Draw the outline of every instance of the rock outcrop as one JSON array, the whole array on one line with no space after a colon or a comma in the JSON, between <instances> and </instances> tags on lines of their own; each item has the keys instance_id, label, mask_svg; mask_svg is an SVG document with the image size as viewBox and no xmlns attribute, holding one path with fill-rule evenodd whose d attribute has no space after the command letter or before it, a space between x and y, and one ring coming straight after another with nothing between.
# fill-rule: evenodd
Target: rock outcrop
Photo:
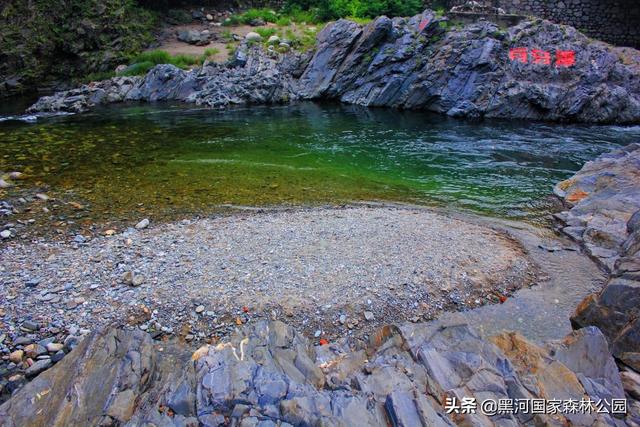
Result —
<instances>
[{"instance_id":1,"label":"rock outcrop","mask_svg":"<svg viewBox=\"0 0 640 427\"><path fill-rule=\"evenodd\" d=\"M611 273L611 278L603 290L586 298L577 309L571 321L577 328L592 325L599 327L609 340L613 353L620 361L640 371L640 144L633 144L601 156L586 165L573 177L558 184L554 190L571 209L555 216L561 221L561 230L584 245L585 250Z\"/></svg>"},{"instance_id":2,"label":"rock outcrop","mask_svg":"<svg viewBox=\"0 0 640 427\"><path fill-rule=\"evenodd\" d=\"M264 104L289 102L295 96L291 76L282 69L290 62L278 63L273 59L258 54L247 56L245 52L238 52L237 59L243 65L235 67L229 67L209 62L202 67L191 71L184 71L172 65L160 65L155 67L144 77L118 77L108 80L94 83L75 89L39 99L28 111L33 112L84 112L98 105L126 101L179 101L220 108L235 104Z\"/></svg>"},{"instance_id":3,"label":"rock outcrop","mask_svg":"<svg viewBox=\"0 0 640 427\"><path fill-rule=\"evenodd\" d=\"M383 16L363 27L349 20L340 20L325 27L319 34L315 51L305 55L265 52L258 48L241 47L232 63L227 66L208 64L199 69L186 72L167 66L158 66L147 75L132 93L127 86L118 91L119 81L103 82L41 99L29 111L82 111L95 105L118 100L145 100L170 99L217 107L238 103L263 103L286 102L298 99L330 99L352 104L426 110L458 117L484 117L603 123L640 123L640 53L632 49L620 49L590 39L572 28L540 20L529 20L503 31L493 23L482 21L459 27L427 10L423 14L410 18L388 18ZM163 91L165 97L154 97L140 88L151 86ZM112 93L111 97L93 97L96 88ZM571 65L571 51L575 56L575 64ZM518 49L519 55L513 56L511 49Z\"/></svg>"},{"instance_id":4,"label":"rock outcrop","mask_svg":"<svg viewBox=\"0 0 640 427\"><path fill-rule=\"evenodd\" d=\"M482 402L490 400L543 398L575 401L624 398L623 384L614 362L608 352L606 340L597 328L587 328L569 335L565 340L538 347L516 334L503 334L486 341L464 325L431 330L426 324L384 327L361 351L347 351L344 345L334 344L315 347L305 338L283 323L264 321L245 326L227 342L202 348L194 353L176 344L153 342L148 334L140 331L104 330L93 334L56 366L40 375L0 407L0 418L5 426L34 425L135 425L208 426L231 425L249 426L304 425L431 426L472 425L624 425L624 415L589 413L571 413L561 410L556 414L506 413L482 413ZM477 408L469 413L454 409L447 414L447 398L460 405L463 397L477 399ZM627 422L638 422L638 415L629 410ZM626 376L625 381L637 387L632 377Z\"/></svg>"}]
</instances>

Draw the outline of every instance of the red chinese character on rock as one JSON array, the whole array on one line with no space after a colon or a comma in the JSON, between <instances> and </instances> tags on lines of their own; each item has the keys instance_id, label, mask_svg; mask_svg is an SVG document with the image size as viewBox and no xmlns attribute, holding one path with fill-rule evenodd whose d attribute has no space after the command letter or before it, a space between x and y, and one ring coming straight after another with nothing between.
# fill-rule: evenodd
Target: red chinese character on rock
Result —
<instances>
[{"instance_id":1,"label":"red chinese character on rock","mask_svg":"<svg viewBox=\"0 0 640 427\"><path fill-rule=\"evenodd\" d=\"M430 22L429 19L424 19L420 22L419 27L419 31L423 31L429 23Z\"/></svg>"},{"instance_id":2,"label":"red chinese character on rock","mask_svg":"<svg viewBox=\"0 0 640 427\"><path fill-rule=\"evenodd\" d=\"M520 47L522 48L516 48L510 49L509 53L509 57L511 61L517 61L523 63L527 63L528 61L528 55L527 50L528 49Z\"/></svg>"},{"instance_id":3,"label":"red chinese character on rock","mask_svg":"<svg viewBox=\"0 0 640 427\"><path fill-rule=\"evenodd\" d=\"M570 67L575 65L575 52L570 50L568 51L556 51L556 67Z\"/></svg>"},{"instance_id":4,"label":"red chinese character on rock","mask_svg":"<svg viewBox=\"0 0 640 427\"><path fill-rule=\"evenodd\" d=\"M538 49L533 49L531 53L532 54L533 62L534 64L545 65L550 65L551 63L551 55L549 52Z\"/></svg>"}]
</instances>

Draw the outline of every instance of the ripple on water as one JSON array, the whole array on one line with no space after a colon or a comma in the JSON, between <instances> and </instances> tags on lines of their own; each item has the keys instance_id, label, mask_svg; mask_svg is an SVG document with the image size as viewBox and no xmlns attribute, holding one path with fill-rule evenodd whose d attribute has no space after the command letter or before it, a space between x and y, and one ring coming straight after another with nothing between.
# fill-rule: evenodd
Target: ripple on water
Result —
<instances>
[{"instance_id":1,"label":"ripple on water","mask_svg":"<svg viewBox=\"0 0 640 427\"><path fill-rule=\"evenodd\" d=\"M222 111L166 105L120 105L82 115L39 117L33 124L12 120L0 121L0 170L25 172L27 183L44 183L56 196L91 205L89 216L127 216L139 212L140 206L160 217L170 217L180 213L205 213L223 204L248 205L307 205L368 200L409 201L422 204L434 204L510 218L541 218L549 211L544 200L556 182L567 178L589 160L614 147L640 139L640 126L593 126L499 121L467 122L429 114L346 106L305 103L290 106L238 108Z\"/></svg>"}]
</instances>

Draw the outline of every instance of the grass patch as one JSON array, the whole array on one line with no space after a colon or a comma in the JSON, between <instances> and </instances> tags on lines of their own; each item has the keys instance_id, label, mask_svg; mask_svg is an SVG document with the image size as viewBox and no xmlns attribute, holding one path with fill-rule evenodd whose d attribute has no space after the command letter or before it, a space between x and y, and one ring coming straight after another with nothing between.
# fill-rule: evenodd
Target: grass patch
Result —
<instances>
[{"instance_id":1,"label":"grass patch","mask_svg":"<svg viewBox=\"0 0 640 427\"><path fill-rule=\"evenodd\" d=\"M156 65L165 64L170 64L182 69L186 69L192 66L201 64L210 57L220 52L216 49L207 49L203 55L198 56L182 54L172 55L165 51L159 50L154 50L140 53L131 60L128 69L120 75L128 76L143 75Z\"/></svg>"},{"instance_id":2,"label":"grass patch","mask_svg":"<svg viewBox=\"0 0 640 427\"><path fill-rule=\"evenodd\" d=\"M357 23L361 25L365 25L373 21L373 18L366 17L362 17L350 16L345 19L347 19Z\"/></svg>"},{"instance_id":3,"label":"grass patch","mask_svg":"<svg viewBox=\"0 0 640 427\"><path fill-rule=\"evenodd\" d=\"M243 13L238 15L233 15L225 20L222 25L229 26L243 24L247 25L256 20L261 20L267 23L276 23L280 17L275 11L266 8L260 9L252 8Z\"/></svg>"},{"instance_id":4,"label":"grass patch","mask_svg":"<svg viewBox=\"0 0 640 427\"><path fill-rule=\"evenodd\" d=\"M285 27L291 25L292 20L288 17L283 17L285 16L278 18L276 21L276 25L278 25L280 27Z\"/></svg>"},{"instance_id":5,"label":"grass patch","mask_svg":"<svg viewBox=\"0 0 640 427\"><path fill-rule=\"evenodd\" d=\"M143 62L135 63L131 65L122 73L119 75L126 76L133 76L144 75L157 64L147 61Z\"/></svg>"},{"instance_id":6,"label":"grass patch","mask_svg":"<svg viewBox=\"0 0 640 427\"><path fill-rule=\"evenodd\" d=\"M226 29L222 31L221 36L222 37L224 41L229 42L234 41L232 32L230 30Z\"/></svg>"},{"instance_id":7,"label":"grass patch","mask_svg":"<svg viewBox=\"0 0 640 427\"><path fill-rule=\"evenodd\" d=\"M298 8L293 8L288 14L292 21L299 24L308 23L319 23L322 21L316 11L310 10L302 10Z\"/></svg>"},{"instance_id":8,"label":"grass patch","mask_svg":"<svg viewBox=\"0 0 640 427\"><path fill-rule=\"evenodd\" d=\"M262 37L266 39L276 34L277 30L275 28L263 27L259 27L261 28L256 28L255 31L257 33Z\"/></svg>"},{"instance_id":9,"label":"grass patch","mask_svg":"<svg viewBox=\"0 0 640 427\"><path fill-rule=\"evenodd\" d=\"M448 21L439 21L438 24L440 28L446 31L448 31L451 27L451 23Z\"/></svg>"},{"instance_id":10,"label":"grass patch","mask_svg":"<svg viewBox=\"0 0 640 427\"><path fill-rule=\"evenodd\" d=\"M217 55L220 53L220 50L216 48L206 48L204 52L199 59L199 63L203 63L208 60Z\"/></svg>"},{"instance_id":11,"label":"grass patch","mask_svg":"<svg viewBox=\"0 0 640 427\"><path fill-rule=\"evenodd\" d=\"M85 76L82 80L83 83L90 83L90 82L106 80L116 76L116 73L113 71L107 71L103 72L97 72L91 73Z\"/></svg>"}]
</instances>

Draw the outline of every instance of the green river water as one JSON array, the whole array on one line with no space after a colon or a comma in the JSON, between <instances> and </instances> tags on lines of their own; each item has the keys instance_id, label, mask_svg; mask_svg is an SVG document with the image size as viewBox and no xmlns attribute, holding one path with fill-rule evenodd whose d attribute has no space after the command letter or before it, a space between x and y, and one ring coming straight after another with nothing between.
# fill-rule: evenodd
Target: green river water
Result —
<instances>
[{"instance_id":1,"label":"green river water","mask_svg":"<svg viewBox=\"0 0 640 427\"><path fill-rule=\"evenodd\" d=\"M169 105L124 105L108 107L87 114L41 118L31 123L15 120L0 120L0 171L24 171L27 184L41 186L55 196L87 205L92 219L139 217L140 210L157 219L212 212L229 205L258 206L302 206L376 200L406 202L469 210L488 215L520 219L541 218L547 211L545 200L555 183L577 171L583 163L614 147L640 140L640 127L566 125L500 121L469 122L424 113L305 103L291 106L237 108L221 111Z\"/></svg>"}]
</instances>

